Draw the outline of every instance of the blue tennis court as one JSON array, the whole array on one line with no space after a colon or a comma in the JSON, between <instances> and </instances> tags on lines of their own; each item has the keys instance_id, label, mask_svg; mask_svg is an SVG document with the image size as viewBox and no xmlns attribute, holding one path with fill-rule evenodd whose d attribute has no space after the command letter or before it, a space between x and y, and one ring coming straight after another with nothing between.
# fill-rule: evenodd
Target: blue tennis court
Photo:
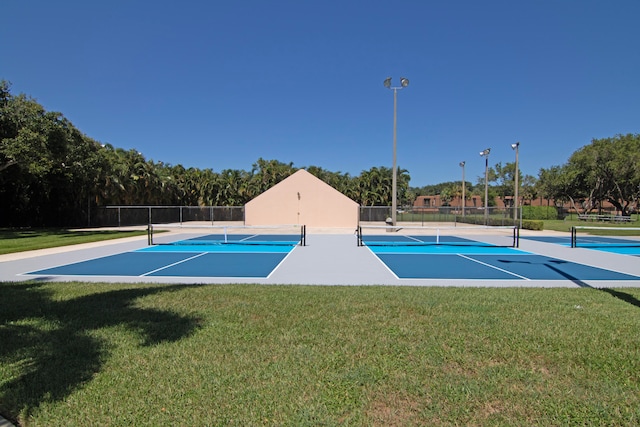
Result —
<instances>
[{"instance_id":1,"label":"blue tennis court","mask_svg":"<svg viewBox=\"0 0 640 427\"><path fill-rule=\"evenodd\" d=\"M306 248L294 237L276 237L254 236L251 243L244 241L246 237L227 237L227 242L216 242L215 238L190 238L180 241L160 243L111 255L101 256L81 261L51 266L20 274L30 276L102 278L165 278L201 280L205 278L237 280L269 279L279 281L288 277L290 283L317 283L324 279L337 284L349 279L350 283L358 283L356 278L344 279L354 272L378 271L377 276L366 279L368 283L390 283L386 276L392 280L413 279L456 279L486 281L568 280L578 283L585 280L620 281L640 281L640 275L633 271L615 271L528 252L514 247L500 246L466 237L442 238L437 242L423 236L409 238L395 234L375 237L364 247L353 246L348 250L342 247L353 244L349 236L334 236L327 239L314 240L310 248Z\"/></svg>"},{"instance_id":2,"label":"blue tennis court","mask_svg":"<svg viewBox=\"0 0 640 427\"><path fill-rule=\"evenodd\" d=\"M621 237L600 236L582 235L576 241L576 247L596 250L620 254L635 256L640 256L640 239L625 238ZM530 240L567 246L571 246L571 237L555 236L527 236L522 238Z\"/></svg>"},{"instance_id":3,"label":"blue tennis court","mask_svg":"<svg viewBox=\"0 0 640 427\"><path fill-rule=\"evenodd\" d=\"M27 275L95 276L172 277L208 277L267 278L283 261L299 242L290 235L283 236L277 235L266 236L244 235L234 235L231 239L227 236L223 239L222 235L210 235L164 244L153 245L138 250L55 267L31 272Z\"/></svg>"},{"instance_id":4,"label":"blue tennis court","mask_svg":"<svg viewBox=\"0 0 640 427\"><path fill-rule=\"evenodd\" d=\"M364 244L400 279L469 279L494 280L640 280L640 277L572 262L526 252L515 248L494 246L469 239L459 238L449 244L445 242L438 244L425 244L419 245L415 243L404 244L406 236L370 236Z\"/></svg>"}]
</instances>

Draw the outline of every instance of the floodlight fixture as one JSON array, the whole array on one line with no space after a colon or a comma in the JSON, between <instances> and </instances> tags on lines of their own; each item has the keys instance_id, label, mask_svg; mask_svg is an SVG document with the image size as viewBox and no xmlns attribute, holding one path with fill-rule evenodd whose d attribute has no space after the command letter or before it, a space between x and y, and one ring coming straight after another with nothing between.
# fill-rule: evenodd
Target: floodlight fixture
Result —
<instances>
[{"instance_id":1,"label":"floodlight fixture","mask_svg":"<svg viewBox=\"0 0 640 427\"><path fill-rule=\"evenodd\" d=\"M393 134L393 159L392 182L392 211L391 215L392 225L396 226L397 208L397 91L402 89L408 86L409 82L408 78L401 77L400 82L402 86L396 87L392 87L391 77L387 77L383 83L386 88L393 90L394 94L394 111Z\"/></svg>"}]
</instances>

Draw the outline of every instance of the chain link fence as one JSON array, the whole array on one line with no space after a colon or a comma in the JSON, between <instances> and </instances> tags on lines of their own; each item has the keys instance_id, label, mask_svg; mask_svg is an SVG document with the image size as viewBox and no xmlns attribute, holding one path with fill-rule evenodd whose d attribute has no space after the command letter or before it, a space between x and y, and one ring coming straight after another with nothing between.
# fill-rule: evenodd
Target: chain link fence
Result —
<instances>
[{"instance_id":1,"label":"chain link fence","mask_svg":"<svg viewBox=\"0 0 640 427\"><path fill-rule=\"evenodd\" d=\"M441 206L443 207L419 208L410 207L398 209L396 217L397 222L410 222L423 224L434 222L463 223L481 225L510 226L514 224L514 208L507 208L489 207L487 211L483 208L478 208L466 207L463 212L460 207ZM385 222L391 215L391 207L383 206L360 206L360 222ZM522 219L520 209L516 216L515 222L520 223Z\"/></svg>"},{"instance_id":2,"label":"chain link fence","mask_svg":"<svg viewBox=\"0 0 640 427\"><path fill-rule=\"evenodd\" d=\"M202 207L192 206L107 206L92 209L88 222L90 227L114 227L142 225L193 222L214 222L244 221L244 206L206 206Z\"/></svg>"},{"instance_id":3,"label":"chain link fence","mask_svg":"<svg viewBox=\"0 0 640 427\"><path fill-rule=\"evenodd\" d=\"M115 206L92 208L88 221L90 227L114 227L173 223L196 222L214 222L244 221L244 206ZM441 206L443 207L420 208L410 207L397 209L396 218L397 222L410 222L424 224L432 222L464 223L482 225L514 225L514 208L507 208L489 207L486 213L483 207L478 208L466 207L463 213L460 207ZM359 221L364 222L386 222L387 218L391 217L391 207L385 206L360 206L359 211ZM564 217L567 213L553 209L553 216ZM521 223L524 208L518 211L516 222Z\"/></svg>"}]
</instances>

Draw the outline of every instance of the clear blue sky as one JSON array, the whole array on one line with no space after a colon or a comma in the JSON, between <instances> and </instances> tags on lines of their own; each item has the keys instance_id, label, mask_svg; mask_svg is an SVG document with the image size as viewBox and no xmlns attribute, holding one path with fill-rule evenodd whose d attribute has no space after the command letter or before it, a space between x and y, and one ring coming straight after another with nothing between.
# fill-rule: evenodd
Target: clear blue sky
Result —
<instances>
[{"instance_id":1,"label":"clear blue sky","mask_svg":"<svg viewBox=\"0 0 640 427\"><path fill-rule=\"evenodd\" d=\"M520 140L520 170L537 177L539 169L565 163L571 153L595 139L640 132L640 0L502 0L402 1L295 0L173 1L1 0L0 77L11 82L13 94L26 93L52 111L60 111L85 134L101 142L142 152L147 159L188 167L250 170L257 158L274 159L299 167L312 166L354 175L375 166L391 167L393 150L393 93L382 85L389 75L398 86L401 75L410 79L410 87L398 92L398 165L410 172L413 187L461 179L460 161L466 161L466 179L475 183L484 173L484 160L477 153L490 146L490 165L515 161L511 144Z\"/></svg>"}]
</instances>

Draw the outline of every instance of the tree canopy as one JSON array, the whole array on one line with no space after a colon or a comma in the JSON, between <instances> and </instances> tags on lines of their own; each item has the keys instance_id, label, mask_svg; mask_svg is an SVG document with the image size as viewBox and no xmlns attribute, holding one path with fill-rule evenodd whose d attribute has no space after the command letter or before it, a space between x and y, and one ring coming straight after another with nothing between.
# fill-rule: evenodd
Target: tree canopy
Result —
<instances>
[{"instance_id":1,"label":"tree canopy","mask_svg":"<svg viewBox=\"0 0 640 427\"><path fill-rule=\"evenodd\" d=\"M293 164L259 158L249 171L226 169L219 172L150 160L134 149L125 150L106 143L101 143L80 132L62 113L46 111L37 101L23 94L13 95L8 81L0 80L0 205L0 226L56 226L85 225L88 211L97 206L124 205L241 206L298 170ZM640 196L640 135L627 134L593 141L575 152L564 165L541 169L537 178L519 173L520 195L525 201L540 197L571 202L578 211L588 212L602 207L603 202L610 202L623 216L637 210ZM359 176L329 171L317 166L302 167L363 206L391 206L392 168L381 166L361 171ZM448 182L417 188L409 188L410 172L398 167L398 204L410 206L417 195L440 195L445 202L462 196L462 181ZM490 205L496 195L504 200L514 195L515 163L499 163L489 169L489 185ZM465 181L465 195L484 195L484 175L477 178L477 185Z\"/></svg>"},{"instance_id":2,"label":"tree canopy","mask_svg":"<svg viewBox=\"0 0 640 427\"><path fill-rule=\"evenodd\" d=\"M47 111L35 100L23 94L12 95L9 82L0 79L0 212L0 226L54 226L85 225L88 212L92 207L112 205L241 206L299 169L292 164L259 158L249 171L229 169L216 172L211 169L186 168L182 166L146 159L144 155L133 149L128 150L101 143L83 134L60 113ZM392 168L376 167L361 172L361 176L353 177L346 173L328 171L317 166L302 167L363 206L391 206ZM398 199L401 204L410 203L409 172L398 168Z\"/></svg>"},{"instance_id":3,"label":"tree canopy","mask_svg":"<svg viewBox=\"0 0 640 427\"><path fill-rule=\"evenodd\" d=\"M539 187L544 197L555 199L561 201L569 201L577 211L586 213L603 208L603 202L609 202L622 215L627 215L638 209L638 202L640 195L640 134L628 134L602 139L594 139L590 144L583 147L573 153L566 164L541 170L539 176Z\"/></svg>"},{"instance_id":4,"label":"tree canopy","mask_svg":"<svg viewBox=\"0 0 640 427\"><path fill-rule=\"evenodd\" d=\"M506 200L514 196L515 184L515 163L498 163L493 166L488 168L488 183L489 205L494 206L496 197ZM462 197L462 181L456 181L452 182L444 182L411 189L416 195L440 195L444 205L448 205L451 201ZM519 198L526 200L531 200L537 196L536 186L537 182L536 178L530 175L523 175L520 169L518 170L520 191ZM475 185L469 181L465 181L465 198L476 195L484 199L484 186L485 176L484 175L477 177L477 181Z\"/></svg>"}]
</instances>

